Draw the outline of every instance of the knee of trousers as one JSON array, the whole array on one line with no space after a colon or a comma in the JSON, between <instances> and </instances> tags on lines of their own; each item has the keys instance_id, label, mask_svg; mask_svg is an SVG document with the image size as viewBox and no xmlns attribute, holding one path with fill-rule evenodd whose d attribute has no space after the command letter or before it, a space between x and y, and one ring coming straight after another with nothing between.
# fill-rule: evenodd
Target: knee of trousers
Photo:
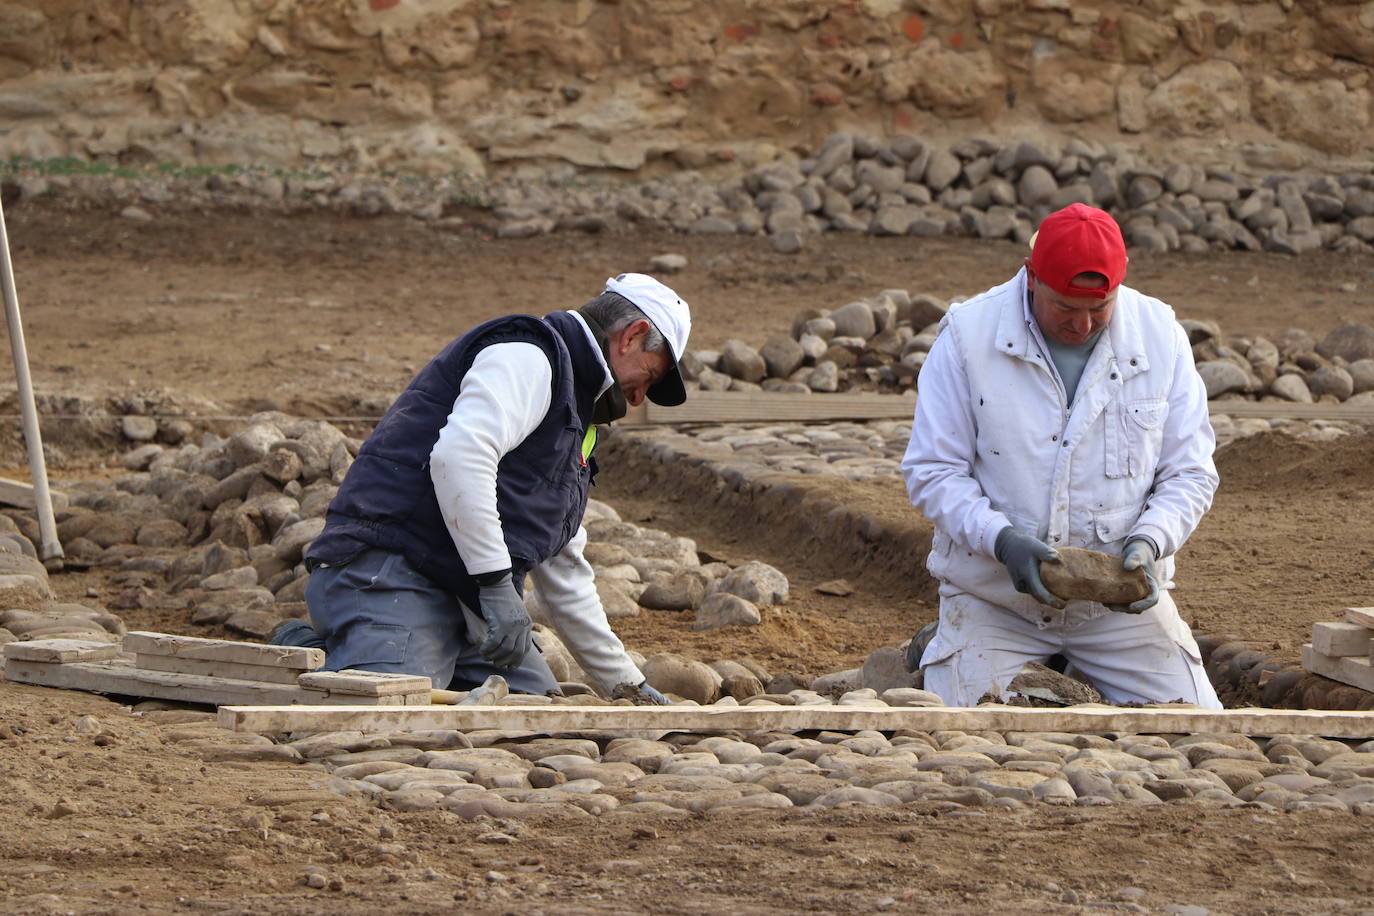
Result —
<instances>
[{"instance_id":1,"label":"knee of trousers","mask_svg":"<svg viewBox=\"0 0 1374 916\"><path fill-rule=\"evenodd\" d=\"M933 643L928 649L922 667L925 689L937 694L949 706L974 706L987 692L999 693L1007 685L999 683L999 674L995 666L973 648L935 647Z\"/></svg>"}]
</instances>

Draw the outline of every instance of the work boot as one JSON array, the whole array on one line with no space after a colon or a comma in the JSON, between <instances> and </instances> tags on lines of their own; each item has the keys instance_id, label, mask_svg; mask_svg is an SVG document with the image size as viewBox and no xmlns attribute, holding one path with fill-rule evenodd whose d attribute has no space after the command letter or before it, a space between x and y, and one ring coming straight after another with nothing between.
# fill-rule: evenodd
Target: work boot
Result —
<instances>
[{"instance_id":1,"label":"work boot","mask_svg":"<svg viewBox=\"0 0 1374 916\"><path fill-rule=\"evenodd\" d=\"M297 618L291 618L283 621L275 627L268 640L268 644L287 646L325 649L325 641L307 621Z\"/></svg>"},{"instance_id":2,"label":"work boot","mask_svg":"<svg viewBox=\"0 0 1374 916\"><path fill-rule=\"evenodd\" d=\"M922 656L928 644L936 635L938 624L938 620L929 623L920 628L911 640L908 646L905 662L908 671L913 672L919 670Z\"/></svg>"}]
</instances>

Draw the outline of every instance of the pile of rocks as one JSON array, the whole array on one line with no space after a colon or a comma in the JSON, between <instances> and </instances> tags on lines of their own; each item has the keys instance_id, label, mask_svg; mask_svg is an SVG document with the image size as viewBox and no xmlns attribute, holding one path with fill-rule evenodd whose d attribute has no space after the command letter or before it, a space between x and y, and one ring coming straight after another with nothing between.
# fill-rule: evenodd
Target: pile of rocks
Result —
<instances>
[{"instance_id":1,"label":"pile of rocks","mask_svg":"<svg viewBox=\"0 0 1374 916\"><path fill-rule=\"evenodd\" d=\"M683 363L684 374L702 391L775 391L801 393L861 390L914 393L919 387L918 376L950 304L930 295L914 295L903 289L886 289L869 298L848 303L833 309L804 309L795 315L788 333L772 334L758 349L741 340L731 339L719 350L691 350ZM1319 340L1309 331L1290 327L1273 340L1257 335L1226 335L1215 322L1182 319L1198 371L1205 383L1208 397L1300 403L1374 403L1374 326L1351 322L1337 326Z\"/></svg>"},{"instance_id":2,"label":"pile of rocks","mask_svg":"<svg viewBox=\"0 0 1374 916\"><path fill-rule=\"evenodd\" d=\"M562 231L629 231L636 224L659 224L681 232L711 234L766 233L775 249L788 254L802 250L808 237L830 230L881 236L955 236L1026 241L1046 213L1077 201L1112 211L1132 247L1152 251L1260 250L1296 254L1320 248L1367 252L1374 237L1374 177L1366 173L1298 177L1283 173L1245 174L1182 163L1161 166L1137 161L1127 152L1074 139L1058 150L1030 142L999 143L974 137L943 147L906 135L883 144L859 135L837 132L806 158L785 152L737 177L718 182L691 170L657 182L596 185L445 176L436 178L358 173L323 167L296 174L249 166L206 176L176 176L160 170L132 176L44 175L41 163L12 172L6 198L56 198L78 205L115 206L128 220L147 221L163 208L246 207L282 211L319 209L364 216L403 214L452 230L469 225L511 239Z\"/></svg>"},{"instance_id":3,"label":"pile of rocks","mask_svg":"<svg viewBox=\"0 0 1374 916\"><path fill-rule=\"evenodd\" d=\"M18 510L8 510L0 516L0 588L5 590L10 606L0 611L0 645L17 640L68 639L115 643L119 641L127 629L122 619L104 609L56 599L49 578L48 570L38 557L34 542L39 540L35 533L32 539L22 531L26 528L37 528L31 514Z\"/></svg>"},{"instance_id":4,"label":"pile of rocks","mask_svg":"<svg viewBox=\"0 0 1374 916\"><path fill-rule=\"evenodd\" d=\"M368 734L348 732L285 735L279 744L266 737L223 732L206 724L169 726L167 737L211 760L292 760L327 771L329 792L369 798L399 811L439 810L465 819L546 815L663 814L757 808L903 807L931 813L954 813L971 808L1018 808L1036 804L1067 806L1176 804L1212 808L1245 806L1267 811L1317 809L1374 815L1374 742L1343 742L1306 735L1278 735L1258 740L1237 734L1173 736L1072 734L1048 732L878 731L699 735L670 732L656 740L633 737L537 737L498 731ZM868 690L842 697L841 702L880 705ZM811 696L798 692L796 702L812 702Z\"/></svg>"},{"instance_id":5,"label":"pile of rocks","mask_svg":"<svg viewBox=\"0 0 1374 916\"><path fill-rule=\"evenodd\" d=\"M1264 250L1296 254L1325 246L1344 251L1366 250L1374 235L1374 180L1366 174L1301 179L1281 174L1256 177L1180 163L1157 167L1132 161L1128 156L1075 138L1058 151L1027 141L1001 144L973 137L941 149L914 137L898 137L886 144L840 132L829 137L814 155L794 163L770 163L751 172L738 185L719 189L720 202L687 228L691 232L768 231L778 251L799 251L804 233L827 230L922 236L958 235L1026 242L1044 215L1078 201L1111 210L1122 225L1128 244L1145 250L1202 252L1214 249Z\"/></svg>"},{"instance_id":6,"label":"pile of rocks","mask_svg":"<svg viewBox=\"0 0 1374 916\"><path fill-rule=\"evenodd\" d=\"M589 538L584 554L596 572L599 594L609 617L637 616L641 608L663 611L695 611L694 630L708 630L731 625L753 626L761 622L761 609L786 603L789 592L789 580L780 570L758 561L748 561L734 568L716 560L702 565L693 540L623 521L611 506L590 499L584 523ZM536 591L530 601L537 619L547 619L547 611Z\"/></svg>"},{"instance_id":7,"label":"pile of rocks","mask_svg":"<svg viewBox=\"0 0 1374 916\"><path fill-rule=\"evenodd\" d=\"M324 514L361 443L325 421L304 420L273 412L256 415L228 438L206 433L199 444L188 442L189 430L168 430L178 446L145 441L122 457L127 473L112 482L87 481L62 488L70 504L56 510L58 536L70 565L114 567L106 606L113 610L150 609L185 612L190 624L222 627L236 634L262 640L285 618L305 615L303 551L324 527ZM790 586L784 573L764 563L702 563L693 540L626 522L609 506L592 499L585 522L590 539L585 554L593 566L604 607L611 618L637 615L643 610L693 613L693 629L757 625L766 609L787 602ZM48 597L47 573L32 549L39 536L33 513L13 510L0 517L11 532L0 531L0 586L8 573ZM560 681L581 682L586 678L551 630L540 635ZM717 699L724 678L739 676L768 682L766 672L748 672L736 667L708 678L711 692L697 688L680 694L706 703ZM124 434L138 442L162 433L150 417L127 417ZM527 588L527 603L535 620L548 623L552 617L536 590ZM123 633L118 618L108 614L84 628ZM39 626L34 637L54 635Z\"/></svg>"},{"instance_id":8,"label":"pile of rocks","mask_svg":"<svg viewBox=\"0 0 1374 916\"><path fill-rule=\"evenodd\" d=\"M148 441L124 456L123 465L130 472L113 482L85 482L66 487L71 505L57 511L58 533L69 563L116 567L106 605L115 610L151 607L189 611L189 622L204 625L222 624L238 633L263 639L280 620L301 608L305 578L301 550L322 531L324 512L360 444L326 422L293 419L279 414L260 414L228 439L207 434L201 444L185 443L173 448ZM144 437L147 430L135 430L133 436Z\"/></svg>"}]
</instances>

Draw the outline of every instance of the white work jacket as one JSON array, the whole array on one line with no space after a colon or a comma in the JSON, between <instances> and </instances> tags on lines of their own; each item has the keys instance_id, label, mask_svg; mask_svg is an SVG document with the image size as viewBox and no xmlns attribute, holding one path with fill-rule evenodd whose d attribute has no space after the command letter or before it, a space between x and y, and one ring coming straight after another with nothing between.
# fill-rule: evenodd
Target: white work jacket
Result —
<instances>
[{"instance_id":1,"label":"white work jacket","mask_svg":"<svg viewBox=\"0 0 1374 916\"><path fill-rule=\"evenodd\" d=\"M1027 302L1025 268L1008 282L950 309L921 372L912 436L901 466L912 501L936 526L927 568L941 583L941 595L965 592L1028 618L1042 627L1070 625L1108 612L1101 604L1075 600L1059 611L1015 591L1006 568L994 558L994 539L1008 524L1053 546L1085 547L1118 555L1131 536L1148 535L1161 550L1153 571L1162 587L1172 587L1173 557L1210 506L1218 480L1212 456L1216 441L1208 419L1205 386L1195 370L1187 337L1167 304L1120 286L1114 313L1086 364L1072 406Z\"/></svg>"}]
</instances>

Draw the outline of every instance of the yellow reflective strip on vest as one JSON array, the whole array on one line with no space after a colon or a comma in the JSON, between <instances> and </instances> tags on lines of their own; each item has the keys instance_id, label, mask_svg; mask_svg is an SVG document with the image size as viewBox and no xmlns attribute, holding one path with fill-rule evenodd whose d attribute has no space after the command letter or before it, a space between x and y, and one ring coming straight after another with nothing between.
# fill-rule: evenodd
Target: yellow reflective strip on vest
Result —
<instances>
[{"instance_id":1,"label":"yellow reflective strip on vest","mask_svg":"<svg viewBox=\"0 0 1374 916\"><path fill-rule=\"evenodd\" d=\"M593 425L588 428L582 443L582 458L584 463L586 462L594 449L597 437L597 427Z\"/></svg>"}]
</instances>

